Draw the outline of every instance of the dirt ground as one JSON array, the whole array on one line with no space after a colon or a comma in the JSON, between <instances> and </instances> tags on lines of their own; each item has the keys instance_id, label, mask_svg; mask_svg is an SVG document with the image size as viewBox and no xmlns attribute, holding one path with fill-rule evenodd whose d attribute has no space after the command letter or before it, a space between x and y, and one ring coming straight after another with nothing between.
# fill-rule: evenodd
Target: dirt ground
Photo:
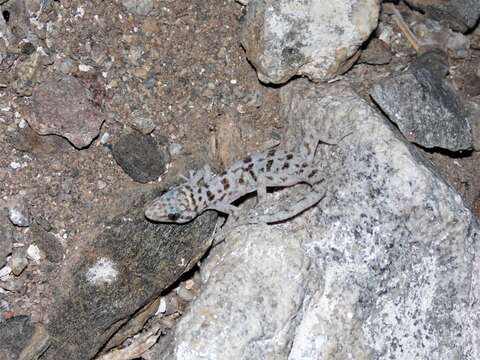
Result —
<instances>
[{"instance_id":1,"label":"dirt ground","mask_svg":"<svg viewBox=\"0 0 480 360\"><path fill-rule=\"evenodd\" d=\"M183 159L198 158L211 163L214 168L220 169L248 153L265 149L280 141L286 125L278 112L279 87L268 87L260 83L253 68L247 60L239 40L242 6L234 1L202 0L182 1L168 0L156 3L156 9L148 16L133 16L123 7L120 1L50 1L36 22L44 27L33 29L44 42L52 62L42 67L30 87L49 78L68 65L67 72L80 79L95 92L97 101L105 118L100 134L88 148L77 151L66 139L56 136L39 136L21 120L28 119L29 96L20 95L13 84L19 76L16 63L2 75L0 94L0 198L5 201L17 196L25 198L30 206L33 217L50 225L53 233L61 239L68 260L84 241L84 234L94 231L119 194L133 187L145 186L133 181L116 163L109 148L99 141L106 132L110 135L107 144L113 144L132 127L132 114L140 113L154 120L155 128L152 134L155 138L180 145ZM5 318L21 314L31 314L34 321L45 320L46 309L51 300L50 289L55 281L54 275L60 264L43 260L38 263L31 262L24 272L13 280L15 290L0 295L10 306L0 310ZM480 216L480 153L451 154L421 150L440 172L462 195L468 205ZM385 65L357 64L338 80L350 83L367 100L370 84L409 63L416 55L388 17L382 15L382 21L391 25L397 38L391 47L392 61ZM475 88L470 82L472 66L478 69L480 50L471 50L467 59L451 59L451 81L466 98L475 96ZM29 228L15 228L16 243L29 247L35 236ZM180 167L174 156L169 172L175 176Z\"/></svg>"}]
</instances>

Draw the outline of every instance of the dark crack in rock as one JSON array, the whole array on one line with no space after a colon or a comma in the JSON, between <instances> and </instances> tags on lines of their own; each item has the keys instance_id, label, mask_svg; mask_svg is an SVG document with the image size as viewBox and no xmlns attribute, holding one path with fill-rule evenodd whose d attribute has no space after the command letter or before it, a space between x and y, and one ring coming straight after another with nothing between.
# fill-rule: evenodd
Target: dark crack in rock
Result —
<instances>
[{"instance_id":1,"label":"dark crack in rock","mask_svg":"<svg viewBox=\"0 0 480 360\"><path fill-rule=\"evenodd\" d=\"M440 147L452 151L471 150L472 146L472 136L470 126L466 117L462 102L445 77L448 72L448 64L443 54L437 51L431 51L420 56L407 71L393 75L378 82L370 91L371 96L380 107L397 126L408 140L426 148Z\"/></svg>"}]
</instances>

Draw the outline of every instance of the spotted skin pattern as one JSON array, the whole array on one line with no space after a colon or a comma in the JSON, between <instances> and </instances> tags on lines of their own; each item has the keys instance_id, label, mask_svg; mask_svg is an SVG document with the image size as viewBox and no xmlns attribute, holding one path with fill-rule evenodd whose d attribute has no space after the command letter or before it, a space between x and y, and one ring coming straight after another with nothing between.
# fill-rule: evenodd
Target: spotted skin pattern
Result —
<instances>
[{"instance_id":1,"label":"spotted skin pattern","mask_svg":"<svg viewBox=\"0 0 480 360\"><path fill-rule=\"evenodd\" d=\"M238 213L238 208L232 205L234 201L256 190L259 203L265 201L268 187L286 187L301 183L305 183L311 185L311 191L306 194L303 199L295 203L290 211L283 213L273 214L269 217L264 217L261 222L276 222L290 217L316 204L323 197L323 193L316 191L314 185L319 182L319 171L312 165L318 141L308 142L303 145L298 152L294 153L276 149L254 154L234 163L229 169L218 175L213 175L208 167L199 172L192 174L186 182L165 193L148 204L145 210L145 215L148 219L159 222L184 223L191 221L205 210L214 210L234 216Z\"/></svg>"}]
</instances>

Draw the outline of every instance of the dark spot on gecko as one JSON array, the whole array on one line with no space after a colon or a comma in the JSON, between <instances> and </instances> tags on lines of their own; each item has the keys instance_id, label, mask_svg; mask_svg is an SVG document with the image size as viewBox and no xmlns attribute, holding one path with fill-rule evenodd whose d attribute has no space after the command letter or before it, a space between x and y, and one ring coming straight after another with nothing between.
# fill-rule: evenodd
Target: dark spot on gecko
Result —
<instances>
[{"instance_id":1,"label":"dark spot on gecko","mask_svg":"<svg viewBox=\"0 0 480 360\"><path fill-rule=\"evenodd\" d=\"M272 159L268 160L267 163L266 168L267 172L269 172L274 162Z\"/></svg>"},{"instance_id":2,"label":"dark spot on gecko","mask_svg":"<svg viewBox=\"0 0 480 360\"><path fill-rule=\"evenodd\" d=\"M202 190L199 186L197 193L199 194L203 191Z\"/></svg>"},{"instance_id":3,"label":"dark spot on gecko","mask_svg":"<svg viewBox=\"0 0 480 360\"><path fill-rule=\"evenodd\" d=\"M301 168L305 168L308 167L308 163L304 162L304 164L303 162L301 166L303 167Z\"/></svg>"},{"instance_id":4,"label":"dark spot on gecko","mask_svg":"<svg viewBox=\"0 0 480 360\"><path fill-rule=\"evenodd\" d=\"M208 200L211 201L215 199L215 195L210 191L207 191L207 194L206 192Z\"/></svg>"},{"instance_id":5,"label":"dark spot on gecko","mask_svg":"<svg viewBox=\"0 0 480 360\"><path fill-rule=\"evenodd\" d=\"M171 213L167 215L168 219L172 221L175 221L179 219L180 215L181 214L175 213Z\"/></svg>"},{"instance_id":6,"label":"dark spot on gecko","mask_svg":"<svg viewBox=\"0 0 480 360\"><path fill-rule=\"evenodd\" d=\"M253 168L254 164L252 163L251 163L247 166L246 170L249 171Z\"/></svg>"},{"instance_id":7,"label":"dark spot on gecko","mask_svg":"<svg viewBox=\"0 0 480 360\"><path fill-rule=\"evenodd\" d=\"M228 190L230 187L230 186L229 182L227 178L223 178L221 181L221 182L223 186L224 190Z\"/></svg>"},{"instance_id":8,"label":"dark spot on gecko","mask_svg":"<svg viewBox=\"0 0 480 360\"><path fill-rule=\"evenodd\" d=\"M247 156L249 157L246 157L243 161L245 164L250 163L252 160L251 156Z\"/></svg>"},{"instance_id":9,"label":"dark spot on gecko","mask_svg":"<svg viewBox=\"0 0 480 360\"><path fill-rule=\"evenodd\" d=\"M218 200L219 201L221 201L225 198L226 194L225 192Z\"/></svg>"},{"instance_id":10,"label":"dark spot on gecko","mask_svg":"<svg viewBox=\"0 0 480 360\"><path fill-rule=\"evenodd\" d=\"M290 165L289 164L288 162L285 162L282 167L282 171L284 169L288 169Z\"/></svg>"},{"instance_id":11,"label":"dark spot on gecko","mask_svg":"<svg viewBox=\"0 0 480 360\"><path fill-rule=\"evenodd\" d=\"M223 177L227 175L227 171L224 171L218 176Z\"/></svg>"},{"instance_id":12,"label":"dark spot on gecko","mask_svg":"<svg viewBox=\"0 0 480 360\"><path fill-rule=\"evenodd\" d=\"M192 189L190 185L187 184L184 186L186 190L187 189L190 193L192 190Z\"/></svg>"},{"instance_id":13,"label":"dark spot on gecko","mask_svg":"<svg viewBox=\"0 0 480 360\"><path fill-rule=\"evenodd\" d=\"M272 157L275 155L276 151L275 149L271 149L273 150L270 150L267 152L267 156Z\"/></svg>"},{"instance_id":14,"label":"dark spot on gecko","mask_svg":"<svg viewBox=\"0 0 480 360\"><path fill-rule=\"evenodd\" d=\"M222 189L218 189L217 192L219 194L220 194L224 191Z\"/></svg>"},{"instance_id":15,"label":"dark spot on gecko","mask_svg":"<svg viewBox=\"0 0 480 360\"><path fill-rule=\"evenodd\" d=\"M287 160L291 160L293 158L293 154L287 154L286 158Z\"/></svg>"},{"instance_id":16,"label":"dark spot on gecko","mask_svg":"<svg viewBox=\"0 0 480 360\"><path fill-rule=\"evenodd\" d=\"M254 180L256 183L257 179L257 178L254 172L250 170L248 170L248 171L250 175Z\"/></svg>"},{"instance_id":17,"label":"dark spot on gecko","mask_svg":"<svg viewBox=\"0 0 480 360\"><path fill-rule=\"evenodd\" d=\"M263 173L265 170L263 166L262 168L258 169L258 171Z\"/></svg>"},{"instance_id":18,"label":"dark spot on gecko","mask_svg":"<svg viewBox=\"0 0 480 360\"><path fill-rule=\"evenodd\" d=\"M279 179L283 182L286 182L287 180L287 178L286 177L282 177Z\"/></svg>"},{"instance_id":19,"label":"dark spot on gecko","mask_svg":"<svg viewBox=\"0 0 480 360\"><path fill-rule=\"evenodd\" d=\"M239 179L239 181L238 179L239 184L243 184L244 182L243 174Z\"/></svg>"},{"instance_id":20,"label":"dark spot on gecko","mask_svg":"<svg viewBox=\"0 0 480 360\"><path fill-rule=\"evenodd\" d=\"M314 175L318 173L318 171L319 170L316 169L312 170L312 171L308 176L308 178L310 178L314 176Z\"/></svg>"},{"instance_id":21,"label":"dark spot on gecko","mask_svg":"<svg viewBox=\"0 0 480 360\"><path fill-rule=\"evenodd\" d=\"M266 176L266 179L270 181L274 180L273 179L273 177L271 176Z\"/></svg>"},{"instance_id":22,"label":"dark spot on gecko","mask_svg":"<svg viewBox=\"0 0 480 360\"><path fill-rule=\"evenodd\" d=\"M238 167L238 168L232 170L234 174L235 173L239 171L243 171L243 168L242 167Z\"/></svg>"},{"instance_id":23,"label":"dark spot on gecko","mask_svg":"<svg viewBox=\"0 0 480 360\"><path fill-rule=\"evenodd\" d=\"M202 199L202 196L199 196L198 199L199 202L202 201L203 197Z\"/></svg>"}]
</instances>

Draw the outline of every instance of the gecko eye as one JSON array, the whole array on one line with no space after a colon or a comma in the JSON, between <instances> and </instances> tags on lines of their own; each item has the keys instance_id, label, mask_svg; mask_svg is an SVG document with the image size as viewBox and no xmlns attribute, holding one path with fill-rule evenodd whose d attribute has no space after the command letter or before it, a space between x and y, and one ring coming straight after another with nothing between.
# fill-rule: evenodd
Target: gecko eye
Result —
<instances>
[{"instance_id":1,"label":"gecko eye","mask_svg":"<svg viewBox=\"0 0 480 360\"><path fill-rule=\"evenodd\" d=\"M169 213L171 214L167 214L169 215L167 216L169 220L174 221L178 220L180 218L180 214L176 213Z\"/></svg>"}]
</instances>

